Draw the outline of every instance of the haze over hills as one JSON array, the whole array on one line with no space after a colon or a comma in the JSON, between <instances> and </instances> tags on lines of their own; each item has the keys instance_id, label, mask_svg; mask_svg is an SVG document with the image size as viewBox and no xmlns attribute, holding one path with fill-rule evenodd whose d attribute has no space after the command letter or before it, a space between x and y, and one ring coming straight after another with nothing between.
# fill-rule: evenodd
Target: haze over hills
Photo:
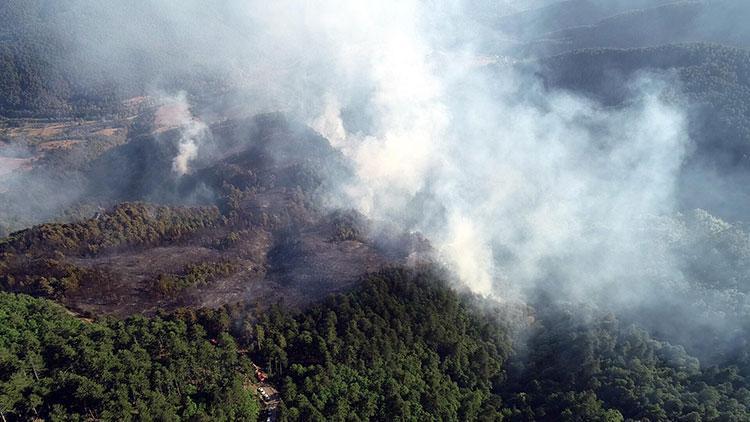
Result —
<instances>
[{"instance_id":1,"label":"haze over hills","mask_svg":"<svg viewBox=\"0 0 750 422\"><path fill-rule=\"evenodd\" d=\"M0 414L3 420L738 420L750 419L750 63L747 2L737 0L596 0L469 2L248 2L149 1L131 5L83 0L0 1L0 309Z\"/></svg>"},{"instance_id":2,"label":"haze over hills","mask_svg":"<svg viewBox=\"0 0 750 422\"><path fill-rule=\"evenodd\" d=\"M703 42L718 43L739 47L747 47L750 40L747 30L735 21L748 13L747 3L735 0L641 0L628 2L588 0L571 0L553 3L548 6L504 16L488 23L508 36L516 39L516 43L511 43L510 54L533 55L549 55L578 49L599 47L618 48L650 47L673 43Z\"/></svg>"}]
</instances>

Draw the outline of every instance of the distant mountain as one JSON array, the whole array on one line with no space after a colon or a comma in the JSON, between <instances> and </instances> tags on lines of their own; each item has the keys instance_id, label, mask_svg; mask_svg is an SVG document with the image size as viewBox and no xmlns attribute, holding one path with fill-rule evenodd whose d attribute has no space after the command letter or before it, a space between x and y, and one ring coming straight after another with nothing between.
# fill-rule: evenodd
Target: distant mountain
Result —
<instances>
[{"instance_id":1,"label":"distant mountain","mask_svg":"<svg viewBox=\"0 0 750 422\"><path fill-rule=\"evenodd\" d=\"M195 94L217 93L225 88L224 74L214 67L207 71L211 61L211 49L201 44L198 37L184 37L169 30L174 23L164 20L164 13L159 13L158 1L119 7L89 0L35 1L1 0L0 5L0 21L4 24L0 30L0 117L68 117L89 118L110 117L122 112L122 100L146 94L158 80L160 88L166 90L187 90ZM204 18L204 24L216 33L229 37L231 30L219 15Z\"/></svg>"},{"instance_id":2,"label":"distant mountain","mask_svg":"<svg viewBox=\"0 0 750 422\"><path fill-rule=\"evenodd\" d=\"M743 2L724 2L684 1L646 9L637 10L607 18L593 25L567 29L543 35L545 37L564 40L571 43L575 48L600 47L632 47L651 46L669 43L694 42L715 42L738 46L747 46L750 42L750 29L736 20L750 14L750 4Z\"/></svg>"},{"instance_id":3,"label":"distant mountain","mask_svg":"<svg viewBox=\"0 0 750 422\"><path fill-rule=\"evenodd\" d=\"M750 215L750 192L746 183L750 169L750 54L748 50L712 44L686 44L634 49L594 49L580 50L543 59L538 62L537 71L550 89L564 89L590 96L610 106L618 105L627 100L634 88L631 83L639 75L652 73L678 82L670 88L672 99L687 112L690 136L697 149L689 156L681 182L681 200L686 209L702 207L729 219L747 219ZM720 189L721 195L710 184L722 179L733 189Z\"/></svg>"},{"instance_id":4,"label":"distant mountain","mask_svg":"<svg viewBox=\"0 0 750 422\"><path fill-rule=\"evenodd\" d=\"M642 1L628 2L585 0L572 0L554 4L545 8L525 12L501 18L494 23L494 27L514 38L507 46L503 47L502 53L518 56L546 56L579 49L600 47L613 48L628 48L657 46L666 44L704 42L740 47L750 46L750 29L744 24L746 17L750 16L750 3L738 0L724 0Z\"/></svg>"},{"instance_id":5,"label":"distant mountain","mask_svg":"<svg viewBox=\"0 0 750 422\"><path fill-rule=\"evenodd\" d=\"M523 39L532 39L538 37L542 34L563 30L569 28L595 24L604 19L621 13L639 9L652 7L673 2L676 0L640 0L622 1L600 0L562 0L542 7L529 9L499 17L492 22L494 28L509 35Z\"/></svg>"}]
</instances>

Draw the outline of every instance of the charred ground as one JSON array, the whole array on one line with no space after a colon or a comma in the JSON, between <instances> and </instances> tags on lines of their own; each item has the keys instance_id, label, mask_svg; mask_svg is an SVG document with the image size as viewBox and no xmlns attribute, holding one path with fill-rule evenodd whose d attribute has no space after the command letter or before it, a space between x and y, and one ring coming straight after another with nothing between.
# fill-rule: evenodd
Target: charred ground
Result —
<instances>
[{"instance_id":1,"label":"charred ground","mask_svg":"<svg viewBox=\"0 0 750 422\"><path fill-rule=\"evenodd\" d=\"M214 307L233 302L250 300L262 307L282 301L292 306L317 300L330 293L350 288L362 273L405 262L408 251L383 250L367 238L367 222L352 211L326 208L323 194L345 179L348 169L342 156L316 133L275 113L241 120L224 121L211 126L211 143L191 174L176 176L172 168L179 128L133 134L125 142L102 153L80 168L81 187L88 202L99 208L86 218L66 222L41 224L12 234L1 243L0 281L6 290L56 298L75 310L88 313L126 315L172 309L182 306ZM396 241L410 243L405 237Z\"/></svg>"}]
</instances>

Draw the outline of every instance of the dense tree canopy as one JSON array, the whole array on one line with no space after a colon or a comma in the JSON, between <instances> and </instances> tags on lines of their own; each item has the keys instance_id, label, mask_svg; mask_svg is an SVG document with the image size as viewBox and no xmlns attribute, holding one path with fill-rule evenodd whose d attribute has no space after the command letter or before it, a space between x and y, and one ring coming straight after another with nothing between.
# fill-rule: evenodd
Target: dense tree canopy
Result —
<instances>
[{"instance_id":1,"label":"dense tree canopy","mask_svg":"<svg viewBox=\"0 0 750 422\"><path fill-rule=\"evenodd\" d=\"M570 309L551 303L537 303L536 320L518 336L513 336L509 320L499 308L478 308L474 298L454 293L436 274L391 270L367 277L359 290L335 297L304 312L290 314L277 307L253 324L236 317L235 335L247 343L257 359L267 365L284 398L283 417L289 420L551 420L589 420L612 421L633 420L746 420L750 417L747 354L745 350L716 366L707 367L680 347L653 338L644 330L593 310ZM521 318L522 325L529 324L528 318Z\"/></svg>"},{"instance_id":2,"label":"dense tree canopy","mask_svg":"<svg viewBox=\"0 0 750 422\"><path fill-rule=\"evenodd\" d=\"M78 319L50 301L0 292L0 411L7 420L29 420L40 417L46 420L232 420L256 420L259 408L254 395L245 384L252 373L248 360L239 354L234 340L226 334L211 342L203 326L190 320L134 317L126 320L105 320L92 323Z\"/></svg>"},{"instance_id":3,"label":"dense tree canopy","mask_svg":"<svg viewBox=\"0 0 750 422\"><path fill-rule=\"evenodd\" d=\"M503 382L502 365L510 351L509 339L493 317L476 315L458 296L427 273L413 278L406 272L394 270L370 276L358 292L335 297L301 314L289 315L276 308L254 328L253 342L257 356L271 368L272 374L282 388L286 417L291 420L401 420L472 420L477 418L492 419L500 417L502 400L492 387Z\"/></svg>"},{"instance_id":4,"label":"dense tree canopy","mask_svg":"<svg viewBox=\"0 0 750 422\"><path fill-rule=\"evenodd\" d=\"M645 330L622 322L612 315L547 303L537 303L536 311L518 310L522 318L509 319L508 308L483 303L481 299L456 293L435 273L393 269L367 276L357 290L331 298L302 312L275 305L258 319L249 318L243 304L214 311L182 310L171 316L120 320L106 319L92 323L78 319L50 301L5 293L0 296L0 405L5 416L87 419L186 419L200 417L235 420L256 417L258 408L246 386L252 373L248 360L238 353L239 344L267 368L282 397L281 416L284 420L611 420L716 420L739 421L750 419L750 360L746 345L739 345L721 364L707 367L680 347L652 338Z\"/></svg>"}]
</instances>

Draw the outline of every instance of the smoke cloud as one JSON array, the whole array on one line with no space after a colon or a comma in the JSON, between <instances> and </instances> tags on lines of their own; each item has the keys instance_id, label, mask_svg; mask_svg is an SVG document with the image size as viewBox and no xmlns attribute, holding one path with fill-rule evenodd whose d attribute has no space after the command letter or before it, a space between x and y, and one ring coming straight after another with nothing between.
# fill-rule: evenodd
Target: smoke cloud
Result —
<instances>
[{"instance_id":1,"label":"smoke cloud","mask_svg":"<svg viewBox=\"0 0 750 422\"><path fill-rule=\"evenodd\" d=\"M547 92L534 79L503 66L484 66L480 56L468 44L450 44L441 29L412 23L450 21L461 8L435 11L416 3L389 9L380 22L377 9L367 13L376 23L360 33L361 23L351 21L329 38L343 43L333 50L359 54L345 57L344 64L359 63L355 74L368 77L371 96L368 114L374 116L370 130L346 131L345 110L335 106L348 103L347 93L329 92L322 113L311 121L313 126L342 149L356 164L358 180L348 187L345 203L354 203L360 211L377 221L400 222L405 228L425 233L435 244L441 258L473 292L500 298L513 297L545 280L557 279L559 292L580 299L641 279L654 253L648 232L636 228L644 216L668 214L675 210L674 191L679 168L689 143L682 111L662 99L663 86L673 84L668 75L644 75L632 82L630 103L621 109L607 109L591 101L565 92ZM350 45L359 34L364 44ZM671 274L672 267L658 270Z\"/></svg>"},{"instance_id":2,"label":"smoke cloud","mask_svg":"<svg viewBox=\"0 0 750 422\"><path fill-rule=\"evenodd\" d=\"M523 9L523 1L483 2L479 9L461 1L403 1L325 0L316 2L278 1L229 1L213 4L190 0L147 3L131 7L80 0L68 3L75 25L62 27L76 42L78 71L93 79L102 72L132 84L132 72L147 58L142 84L164 90L188 70L222 82L217 96L188 107L185 94L165 99L156 123L179 128L181 135L172 166L176 175L189 174L210 134L205 123L218 116L249 115L264 111L282 111L319 131L354 164L355 178L330 197L330 207L355 208L375 222L425 234L435 246L436 258L452 270L461 284L477 294L502 300L523 300L542 290L561 298L627 309L690 289L687 272L674 247L685 239L676 198L680 167L691 150L684 109L671 100L680 85L671 73L642 73L630 80L625 105L610 107L570 92L550 90L530 72L522 72L507 60L482 54L488 44L503 42L476 18L478 9L499 17ZM541 0L532 3L540 7L553 2Z\"/></svg>"},{"instance_id":3,"label":"smoke cloud","mask_svg":"<svg viewBox=\"0 0 750 422\"><path fill-rule=\"evenodd\" d=\"M172 169L177 175L181 176L191 172L190 164L198 157L199 148L208 136L209 129L207 125L192 115L185 92L182 92L176 96L162 96L159 101L160 105L155 114L154 125L161 131L172 128L176 128L182 133L177 143L178 152L172 161Z\"/></svg>"},{"instance_id":4,"label":"smoke cloud","mask_svg":"<svg viewBox=\"0 0 750 422\"><path fill-rule=\"evenodd\" d=\"M518 296L541 280L560 279L561 288L576 296L589 295L592 287L609 285L636 278L635 263L653 253L633 246L653 244L636 225L645 216L673 213L675 177L689 143L681 111L661 98L662 86L673 83L668 75L644 75L633 82L631 100L625 108L609 109L566 92L547 92L535 78L488 59L476 51L486 31L465 13L471 7L461 2L386 1L378 2L328 0L314 4L283 1L266 4L234 1L211 7L191 1L153 7L103 9L81 0L71 10L88 7L73 35L83 47L97 40L97 48L81 49L85 70L104 63L131 63L145 56L167 64L152 84L174 79L188 69L222 76L233 90L222 102L247 113L279 109L313 126L355 163L356 178L330 206L351 206L373 219L424 233L432 240L441 259L471 291L501 298ZM199 117L193 116L183 94L165 100L156 124L180 127L181 137L172 168L177 175L189 173L208 129ZM148 33L149 37L122 38L109 26L114 18L143 28L131 28L124 33ZM197 115L220 112L210 103L199 110Z\"/></svg>"}]
</instances>

